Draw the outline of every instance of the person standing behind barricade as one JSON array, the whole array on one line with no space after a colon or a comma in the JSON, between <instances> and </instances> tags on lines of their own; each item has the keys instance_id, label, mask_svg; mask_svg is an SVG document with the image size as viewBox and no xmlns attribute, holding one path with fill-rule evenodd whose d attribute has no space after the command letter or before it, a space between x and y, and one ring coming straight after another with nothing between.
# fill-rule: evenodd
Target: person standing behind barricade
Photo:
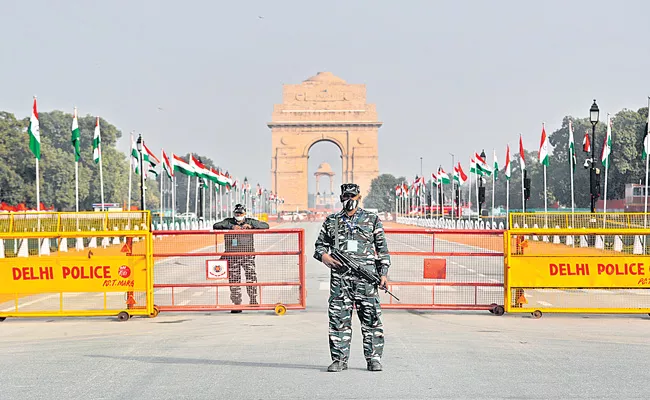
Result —
<instances>
[{"instance_id":1,"label":"person standing behind barricade","mask_svg":"<svg viewBox=\"0 0 650 400\"><path fill-rule=\"evenodd\" d=\"M360 267L380 276L379 287L386 288L390 259L383 226L377 215L358 207L361 198L359 186L355 184L342 184L340 198L343 208L340 212L328 216L324 222L315 245L314 258L322 262L331 269L329 306L328 310L329 322L329 344L332 362L328 368L328 372L337 372L347 369L352 331L351 324L352 308L356 307L361 326L364 353L369 371L382 371L382 366L380 362L384 346L384 333L381 318L381 310L377 286L366 281L336 260L329 253L334 249L344 252L360 263Z\"/></svg>"},{"instance_id":2,"label":"person standing behind barricade","mask_svg":"<svg viewBox=\"0 0 650 400\"><path fill-rule=\"evenodd\" d=\"M243 269L247 283L257 283L257 278L255 268L255 255L244 255L242 256L225 256L222 258L228 261L228 274L229 284L241 283L241 269ZM234 217L230 217L218 222L213 225L213 230L269 229L269 225L265 222L246 217L246 208L240 204L236 204L234 208ZM247 253L255 251L254 246L254 234L224 234L225 253L235 253L242 252ZM241 286L230 286L231 296L231 301L236 305L240 305L242 301ZM257 286L247 286L247 292L249 296L251 305L257 305ZM241 313L243 310L231 310L232 313Z\"/></svg>"}]
</instances>

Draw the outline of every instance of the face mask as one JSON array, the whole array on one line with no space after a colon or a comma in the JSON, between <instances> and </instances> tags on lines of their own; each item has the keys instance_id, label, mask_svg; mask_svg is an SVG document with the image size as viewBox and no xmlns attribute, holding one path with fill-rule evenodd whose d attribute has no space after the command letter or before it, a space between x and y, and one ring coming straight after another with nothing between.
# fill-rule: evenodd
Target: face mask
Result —
<instances>
[{"instance_id":1,"label":"face mask","mask_svg":"<svg viewBox=\"0 0 650 400\"><path fill-rule=\"evenodd\" d=\"M343 208L347 211L351 211L357 208L359 200L347 199L342 202L343 206Z\"/></svg>"},{"instance_id":2,"label":"face mask","mask_svg":"<svg viewBox=\"0 0 650 400\"><path fill-rule=\"evenodd\" d=\"M238 222L242 222L245 218L245 216L235 216L236 221Z\"/></svg>"}]
</instances>

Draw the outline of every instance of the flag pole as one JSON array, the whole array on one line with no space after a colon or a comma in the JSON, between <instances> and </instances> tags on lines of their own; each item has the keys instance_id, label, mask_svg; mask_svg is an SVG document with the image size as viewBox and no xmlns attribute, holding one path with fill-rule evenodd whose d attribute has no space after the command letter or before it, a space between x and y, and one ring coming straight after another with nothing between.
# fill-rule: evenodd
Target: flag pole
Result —
<instances>
[{"instance_id":1,"label":"flag pole","mask_svg":"<svg viewBox=\"0 0 650 400\"><path fill-rule=\"evenodd\" d=\"M477 206L477 221L481 221L480 220L481 217L479 212L480 210L479 195L479 191L478 180L483 178L481 176L477 174L477 179L476 177L475 183ZM477 164L475 168L478 173L479 170L478 161Z\"/></svg>"},{"instance_id":2,"label":"flag pole","mask_svg":"<svg viewBox=\"0 0 650 400\"><path fill-rule=\"evenodd\" d=\"M35 159L36 177L36 195L37 211L40 211L40 183L39 174L40 176L39 169L39 159L37 158Z\"/></svg>"},{"instance_id":3,"label":"flag pole","mask_svg":"<svg viewBox=\"0 0 650 400\"><path fill-rule=\"evenodd\" d=\"M644 229L647 228L648 199L648 184L649 168L649 164L650 154L646 154L645 161L645 169L646 173L645 176L645 183L644 192L645 196L644 207ZM648 96L648 123L647 130L644 137L644 149L647 153L650 149L649 137L650 135L650 96ZM644 255L645 253L645 242L644 244Z\"/></svg>"},{"instance_id":4,"label":"flag pole","mask_svg":"<svg viewBox=\"0 0 650 400\"><path fill-rule=\"evenodd\" d=\"M172 230L176 230L175 223L176 200L175 194L176 188L176 182L175 175L172 175L171 179L172 189L171 193L172 201L171 209L172 223ZM173 167L172 169L172 174L173 172Z\"/></svg>"},{"instance_id":5,"label":"flag pole","mask_svg":"<svg viewBox=\"0 0 650 400\"><path fill-rule=\"evenodd\" d=\"M78 140L80 139L77 139L76 146L73 142L74 147L75 157L75 211L79 213L79 191L78 170L78 156L77 149L79 141ZM77 109L75 106L74 111L73 119L77 117Z\"/></svg>"},{"instance_id":6,"label":"flag pole","mask_svg":"<svg viewBox=\"0 0 650 400\"><path fill-rule=\"evenodd\" d=\"M100 181L100 192L101 204L100 209L103 213L104 209L104 196L103 173L103 169L102 167L103 163L102 156L102 152L100 124L100 119L98 115L96 118L95 134L96 136L93 140L93 144L97 141L96 145L97 157L98 158L94 161L99 163Z\"/></svg>"},{"instance_id":7,"label":"flag pole","mask_svg":"<svg viewBox=\"0 0 650 400\"><path fill-rule=\"evenodd\" d=\"M472 167L470 164L469 169L469 187L468 189L469 193L467 193L467 208L469 211L468 219L472 220Z\"/></svg>"},{"instance_id":8,"label":"flag pole","mask_svg":"<svg viewBox=\"0 0 650 400\"><path fill-rule=\"evenodd\" d=\"M185 217L186 221L186 223L189 217L189 207L190 201L191 181L191 175L188 175L187 193L186 204L186 213Z\"/></svg>"},{"instance_id":9,"label":"flag pole","mask_svg":"<svg viewBox=\"0 0 650 400\"><path fill-rule=\"evenodd\" d=\"M129 157L129 179L128 194L127 205L128 203L127 211L131 211L131 205L132 187L133 157L133 147L134 139L133 135L134 131L132 131L130 135L131 137L131 151Z\"/></svg>"},{"instance_id":10,"label":"flag pole","mask_svg":"<svg viewBox=\"0 0 650 400\"><path fill-rule=\"evenodd\" d=\"M574 222L575 218L575 210L574 187L574 171L575 165L574 161L575 155L575 143L574 139L572 122L573 121L569 120L569 136L570 143L573 143L573 147L570 146L569 155L570 160L569 166L570 164L570 173L571 189L572 223L572 227L576 227Z\"/></svg>"},{"instance_id":11,"label":"flag pole","mask_svg":"<svg viewBox=\"0 0 650 400\"><path fill-rule=\"evenodd\" d=\"M146 189L147 191L146 184L146 177L144 169L144 162L140 163L142 166L141 177L141 181L143 196L142 194L143 200L143 210L146 210Z\"/></svg>"},{"instance_id":12,"label":"flag pole","mask_svg":"<svg viewBox=\"0 0 650 400\"><path fill-rule=\"evenodd\" d=\"M433 179L431 179L431 201L428 203L432 203L429 206L429 218L432 219L433 219L433 212L431 212L433 209Z\"/></svg>"},{"instance_id":13,"label":"flag pole","mask_svg":"<svg viewBox=\"0 0 650 400\"><path fill-rule=\"evenodd\" d=\"M100 161L99 159L100 178L100 182L101 202L102 202L101 206L101 210L103 213L104 209L104 195L103 174L102 162L101 149L101 143L100 141L99 147Z\"/></svg>"},{"instance_id":14,"label":"flag pole","mask_svg":"<svg viewBox=\"0 0 650 400\"><path fill-rule=\"evenodd\" d=\"M603 202L604 200L603 209L603 229L607 228L606 227L607 205L607 191L609 159L609 155L611 154L611 149L607 148L610 154L607 154L607 160L605 160L605 184ZM609 140L611 132L611 124L610 115L608 112L607 117L607 131L605 139L605 143L603 147L603 151L604 153L605 146L609 146Z\"/></svg>"},{"instance_id":15,"label":"flag pole","mask_svg":"<svg viewBox=\"0 0 650 400\"><path fill-rule=\"evenodd\" d=\"M161 230L162 228L163 221L164 201L164 175L165 177L164 168L164 164L160 176L160 211L159 216L160 214L159 222L160 220ZM162 156L163 164L165 161L164 156L163 158Z\"/></svg>"},{"instance_id":16,"label":"flag pole","mask_svg":"<svg viewBox=\"0 0 650 400\"><path fill-rule=\"evenodd\" d=\"M548 228L548 218L547 197L547 170L545 162L543 165L544 183L544 196L545 218L545 224L544 229ZM545 124L543 121L542 126L543 124L543 132L545 132ZM548 157L548 153L544 156ZM546 140L546 138L543 139ZM541 147L540 150L541 152Z\"/></svg>"},{"instance_id":17,"label":"flag pole","mask_svg":"<svg viewBox=\"0 0 650 400\"><path fill-rule=\"evenodd\" d=\"M520 169L521 173L522 173L521 184L522 205L522 212L526 212L525 207L525 191L524 187L525 171L525 167L524 169ZM520 162L521 164L521 159Z\"/></svg>"},{"instance_id":18,"label":"flag pole","mask_svg":"<svg viewBox=\"0 0 650 400\"><path fill-rule=\"evenodd\" d=\"M509 199L510 195L509 184L509 179L507 179L506 182L506 222L505 224L506 228L509 228L508 224L509 222Z\"/></svg>"},{"instance_id":19,"label":"flag pole","mask_svg":"<svg viewBox=\"0 0 650 400\"><path fill-rule=\"evenodd\" d=\"M200 183L200 179L197 175L196 179L195 192L195 213L198 220L198 207L199 189Z\"/></svg>"},{"instance_id":20,"label":"flag pole","mask_svg":"<svg viewBox=\"0 0 650 400\"><path fill-rule=\"evenodd\" d=\"M492 216L492 223L494 223L494 211L495 191L495 185L496 175L497 171L495 169L492 174L492 203L490 215ZM496 166L496 152L494 148L493 150L493 157L494 163Z\"/></svg>"},{"instance_id":21,"label":"flag pole","mask_svg":"<svg viewBox=\"0 0 650 400\"><path fill-rule=\"evenodd\" d=\"M79 189L78 170L78 161L75 161L75 205L76 203L75 210L77 212L79 212Z\"/></svg>"}]
</instances>

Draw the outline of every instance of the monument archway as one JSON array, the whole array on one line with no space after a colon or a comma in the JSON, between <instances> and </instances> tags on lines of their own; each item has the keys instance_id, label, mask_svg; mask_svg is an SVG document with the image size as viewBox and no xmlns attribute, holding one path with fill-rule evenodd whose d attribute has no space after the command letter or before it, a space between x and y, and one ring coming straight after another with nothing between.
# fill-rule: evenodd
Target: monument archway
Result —
<instances>
[{"instance_id":1,"label":"monument archway","mask_svg":"<svg viewBox=\"0 0 650 400\"><path fill-rule=\"evenodd\" d=\"M350 84L328 72L321 72L299 84L283 84L283 102L274 106L272 121L267 124L272 132L272 190L285 201L280 210L303 210L308 208L308 163L309 151L314 144L325 141L335 144L341 150L342 168L342 182L359 183L364 197L368 193L371 181L378 176L378 128L382 126L382 122L378 121L375 105L366 103L366 88L364 84Z\"/></svg>"}]
</instances>

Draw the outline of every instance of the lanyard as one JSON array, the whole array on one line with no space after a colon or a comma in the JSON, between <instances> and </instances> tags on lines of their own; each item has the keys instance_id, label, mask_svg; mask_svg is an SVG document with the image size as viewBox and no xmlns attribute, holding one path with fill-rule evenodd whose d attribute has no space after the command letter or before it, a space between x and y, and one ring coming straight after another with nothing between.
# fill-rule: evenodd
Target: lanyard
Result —
<instances>
[{"instance_id":1,"label":"lanyard","mask_svg":"<svg viewBox=\"0 0 650 400\"><path fill-rule=\"evenodd\" d=\"M343 220L346 224L349 229L351 234L354 234L354 229L356 228L357 224L358 217L358 213L355 213L351 220L346 214L343 214Z\"/></svg>"}]
</instances>

